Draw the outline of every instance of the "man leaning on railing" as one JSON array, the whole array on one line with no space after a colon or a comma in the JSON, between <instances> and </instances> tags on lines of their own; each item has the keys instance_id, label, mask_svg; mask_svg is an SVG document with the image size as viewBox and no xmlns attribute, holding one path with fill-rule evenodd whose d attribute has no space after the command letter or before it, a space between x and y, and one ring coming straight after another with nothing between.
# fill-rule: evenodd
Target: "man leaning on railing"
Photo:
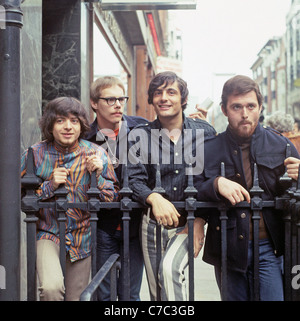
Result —
<instances>
[{"instance_id":1,"label":"man leaning on railing","mask_svg":"<svg viewBox=\"0 0 300 321\"><path fill-rule=\"evenodd\" d=\"M195 185L198 190L198 200L207 201L215 201L226 200L235 205L245 200L250 203L251 188L253 183L254 169L257 166L259 189L262 200L273 200L284 193L284 188L279 181L286 169L289 176L294 179L298 178L299 155L296 149L288 139L269 128L265 128L259 124L259 118L262 108L263 99L258 86L252 79L244 76L235 76L226 82L223 88L221 108L223 113L228 119L228 126L226 131L206 141L204 153L205 157L203 173L199 176ZM252 250L254 239L252 235L253 226L250 208L231 207L227 214L227 283L228 287L226 292L227 300L253 300L252 286L253 274L253 254ZM274 300L279 301L284 299L282 268L283 264L282 258L284 247L284 225L282 213L272 208L264 208L260 211L259 230L259 300L270 301ZM219 214L218 210L210 210L206 216L208 227L204 252L203 260L215 266L217 282L221 290L221 232ZM225 177L220 177L220 163L225 163ZM286 145L291 144L291 157L286 159Z\"/></svg>"},{"instance_id":2,"label":"man leaning on railing","mask_svg":"<svg viewBox=\"0 0 300 321\"><path fill-rule=\"evenodd\" d=\"M146 124L138 126L129 134L129 160L128 164L129 180L129 185L133 192L133 199L150 208L144 213L141 226L141 240L151 300L167 300L184 301L188 299L185 286L185 269L188 265L188 252L187 213L186 209L180 210L173 205L172 201L185 201L185 190L188 185L188 171L192 158L196 154L193 170L197 171L202 164L201 159L204 136L215 135L215 129L204 120L185 117L183 112L187 105L188 95L188 89L185 81L172 72L164 72L158 74L151 80L148 91L148 103L152 105L157 115L157 120ZM202 218L196 217L194 227L195 256L198 256L204 241L204 230L200 228ZM161 233L162 237L160 259L159 261L156 256L160 237L156 234L159 229L157 224L161 224ZM161 177L157 178L157 172L160 167ZM161 185L159 190L159 180Z\"/></svg>"},{"instance_id":3,"label":"man leaning on railing","mask_svg":"<svg viewBox=\"0 0 300 321\"><path fill-rule=\"evenodd\" d=\"M83 139L82 138L89 129L88 118L84 107L77 99L69 97L60 97L49 102L45 108L40 123L40 127L45 140L32 146L34 158L35 174L42 179L42 183L36 192L41 201L50 201L55 199L55 192L63 183L67 192L67 201L72 202L85 202L88 198L87 194L91 181L91 172L96 171L97 183L101 202L110 202L118 200L119 185L112 166L104 149ZM59 246L60 241L58 217L55 208L42 208L39 212L39 219L37 223L37 272L39 280L40 299L49 301L70 300L79 300L80 295L87 285L90 277L91 257L91 242L90 215L87 211L76 208L67 208L66 215L65 242L66 246L66 271L64 276L60 262L59 255L60 251ZM25 176L28 150L22 154L21 165L21 176Z\"/></svg>"}]
</instances>

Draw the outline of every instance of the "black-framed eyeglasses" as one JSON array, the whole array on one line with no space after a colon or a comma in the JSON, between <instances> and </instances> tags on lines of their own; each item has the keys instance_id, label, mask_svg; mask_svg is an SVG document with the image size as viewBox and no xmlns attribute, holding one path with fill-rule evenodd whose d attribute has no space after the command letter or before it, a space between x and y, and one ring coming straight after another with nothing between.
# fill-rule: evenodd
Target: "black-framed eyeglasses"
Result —
<instances>
[{"instance_id":1,"label":"black-framed eyeglasses","mask_svg":"<svg viewBox=\"0 0 300 321\"><path fill-rule=\"evenodd\" d=\"M108 98L103 97L99 97L98 99L102 99L106 101L109 106L113 106L116 102L118 100L121 105L125 105L127 102L129 98L130 97L123 96L125 97L117 97L119 98L113 97L106 97Z\"/></svg>"}]
</instances>

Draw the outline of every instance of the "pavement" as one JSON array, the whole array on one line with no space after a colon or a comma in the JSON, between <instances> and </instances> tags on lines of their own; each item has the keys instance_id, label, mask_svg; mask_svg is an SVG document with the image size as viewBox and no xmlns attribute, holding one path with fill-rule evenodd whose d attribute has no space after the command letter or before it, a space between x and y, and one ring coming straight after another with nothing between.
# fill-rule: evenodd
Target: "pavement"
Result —
<instances>
[{"instance_id":1,"label":"pavement","mask_svg":"<svg viewBox=\"0 0 300 321\"><path fill-rule=\"evenodd\" d=\"M202 255L200 254L198 258L195 259L194 264L195 274L194 272L195 278L195 301L220 301L220 296L218 287L215 280L214 270L213 266L206 263L202 260ZM144 274L140 293L141 301L150 301L150 297L145 272L144 270Z\"/></svg>"}]
</instances>

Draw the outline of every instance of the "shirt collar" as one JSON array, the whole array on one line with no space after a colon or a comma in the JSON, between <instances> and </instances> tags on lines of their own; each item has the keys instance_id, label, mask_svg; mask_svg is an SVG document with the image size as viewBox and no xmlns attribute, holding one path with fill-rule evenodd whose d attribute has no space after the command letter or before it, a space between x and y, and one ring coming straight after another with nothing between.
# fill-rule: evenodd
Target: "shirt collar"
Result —
<instances>
[{"instance_id":1,"label":"shirt collar","mask_svg":"<svg viewBox=\"0 0 300 321\"><path fill-rule=\"evenodd\" d=\"M183 125L182 129L184 129L188 127L188 122L186 117L184 113L182 111L183 117ZM159 128L157 129L162 129L162 126L160 122L159 118L156 118L153 122L154 125L155 123L155 127Z\"/></svg>"},{"instance_id":2,"label":"shirt collar","mask_svg":"<svg viewBox=\"0 0 300 321\"><path fill-rule=\"evenodd\" d=\"M61 145L55 141L53 143L55 150L57 150L59 153L66 154L72 153L80 149L79 143L78 139L73 145L66 147Z\"/></svg>"}]
</instances>

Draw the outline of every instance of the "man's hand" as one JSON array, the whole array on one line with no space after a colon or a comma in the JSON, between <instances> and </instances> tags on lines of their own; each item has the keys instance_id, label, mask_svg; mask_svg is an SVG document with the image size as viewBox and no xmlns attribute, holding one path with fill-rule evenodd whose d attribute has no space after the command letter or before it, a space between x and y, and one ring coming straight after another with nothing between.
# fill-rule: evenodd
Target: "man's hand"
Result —
<instances>
[{"instance_id":1,"label":"man's hand","mask_svg":"<svg viewBox=\"0 0 300 321\"><path fill-rule=\"evenodd\" d=\"M172 203L165 199L164 197L157 193L152 193L147 197L146 201L150 206L151 204L153 214L155 217L158 223L163 225L166 226L172 226L177 227L179 222L178 217L179 219L180 215Z\"/></svg>"},{"instance_id":2,"label":"man's hand","mask_svg":"<svg viewBox=\"0 0 300 321\"><path fill-rule=\"evenodd\" d=\"M300 159L294 158L295 157L290 157L286 159L285 158L284 164L286 167L288 176L293 179L296 180L298 180L298 175L299 169Z\"/></svg>"},{"instance_id":3,"label":"man's hand","mask_svg":"<svg viewBox=\"0 0 300 321\"><path fill-rule=\"evenodd\" d=\"M245 200L245 198L248 203L250 203L250 195L246 189L244 187L237 183L223 177L218 177L217 184L217 188L220 195L221 195L230 201L232 205L236 205L236 204Z\"/></svg>"},{"instance_id":4,"label":"man's hand","mask_svg":"<svg viewBox=\"0 0 300 321\"><path fill-rule=\"evenodd\" d=\"M56 190L59 186L61 184L65 184L67 180L67 176L69 175L70 171L70 170L63 167L58 167L53 170L52 185L53 183L54 190Z\"/></svg>"},{"instance_id":5,"label":"man's hand","mask_svg":"<svg viewBox=\"0 0 300 321\"><path fill-rule=\"evenodd\" d=\"M193 113L192 113L187 117L192 118L196 118L204 120L206 120L207 114L207 110L202 108L197 104L196 107L197 112Z\"/></svg>"},{"instance_id":6,"label":"man's hand","mask_svg":"<svg viewBox=\"0 0 300 321\"><path fill-rule=\"evenodd\" d=\"M205 221L201 218L200 217L196 217L194 223L194 257L197 258L204 244L205 235L204 230ZM178 234L178 235L183 234L188 234L188 224L186 224L185 228L179 233Z\"/></svg>"},{"instance_id":7,"label":"man's hand","mask_svg":"<svg viewBox=\"0 0 300 321\"><path fill-rule=\"evenodd\" d=\"M94 155L87 157L86 161L87 163L87 170L88 170L90 174L94 171L96 170L96 177L98 178L101 174L103 170L103 163L101 159L98 155Z\"/></svg>"}]
</instances>

